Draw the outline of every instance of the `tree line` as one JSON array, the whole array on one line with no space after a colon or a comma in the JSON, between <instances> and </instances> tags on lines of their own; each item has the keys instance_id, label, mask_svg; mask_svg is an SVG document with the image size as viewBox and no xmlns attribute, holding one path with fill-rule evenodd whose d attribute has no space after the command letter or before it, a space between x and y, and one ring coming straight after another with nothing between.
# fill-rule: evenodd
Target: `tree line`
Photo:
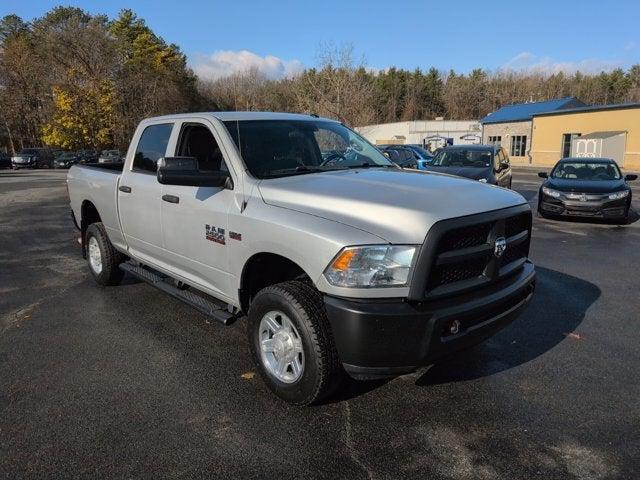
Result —
<instances>
[{"instance_id":1,"label":"tree line","mask_svg":"<svg viewBox=\"0 0 640 480\"><path fill-rule=\"evenodd\" d=\"M13 152L23 147L46 145L67 149L126 147L137 123L145 117L188 111L224 110L253 110L305 112L335 118L352 126L400 121L432 119L436 117L464 120L477 119L507 104L574 96L589 104L640 102L640 65L592 75L580 73L540 73L475 69L469 73L443 72L434 68L409 70L392 67L384 70L374 70L355 60L352 48L326 48L320 53L318 64L291 78L271 79L254 69L213 80L199 79L188 66L186 57L177 45L167 43L130 10L122 10L114 20L102 15L92 15L78 8L57 7L29 23L14 14L0 19L0 147Z\"/></svg>"}]
</instances>

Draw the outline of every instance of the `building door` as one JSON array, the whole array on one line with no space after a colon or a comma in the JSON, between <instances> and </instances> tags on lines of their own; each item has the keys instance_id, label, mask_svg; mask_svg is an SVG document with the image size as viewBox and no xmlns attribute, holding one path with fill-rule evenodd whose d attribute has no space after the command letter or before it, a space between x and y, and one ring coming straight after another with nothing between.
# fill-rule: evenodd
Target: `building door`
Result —
<instances>
[{"instance_id":1,"label":"building door","mask_svg":"<svg viewBox=\"0 0 640 480\"><path fill-rule=\"evenodd\" d=\"M562 139L561 158L567 158L571 156L571 152L572 140L581 136L581 133L564 133Z\"/></svg>"}]
</instances>

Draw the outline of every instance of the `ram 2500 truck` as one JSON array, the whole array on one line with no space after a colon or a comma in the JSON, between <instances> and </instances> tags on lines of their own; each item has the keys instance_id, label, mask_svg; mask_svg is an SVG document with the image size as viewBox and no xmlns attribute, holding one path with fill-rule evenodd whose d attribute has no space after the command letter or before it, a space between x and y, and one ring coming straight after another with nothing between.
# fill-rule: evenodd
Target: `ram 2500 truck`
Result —
<instances>
[{"instance_id":1,"label":"ram 2500 truck","mask_svg":"<svg viewBox=\"0 0 640 480\"><path fill-rule=\"evenodd\" d=\"M344 371L358 380L400 375L482 341L511 322L529 302L534 291L535 273L528 256L531 233L531 211L523 196L505 189L447 175L401 170L359 135L338 122L307 115L241 112L170 115L142 121L134 135L123 166L72 166L67 177L73 218L81 232L83 254L95 279L99 285L116 285L127 272L178 298L224 324L246 315L249 348L263 379L273 392L290 403L307 404L324 399L337 385Z\"/></svg>"}]
</instances>

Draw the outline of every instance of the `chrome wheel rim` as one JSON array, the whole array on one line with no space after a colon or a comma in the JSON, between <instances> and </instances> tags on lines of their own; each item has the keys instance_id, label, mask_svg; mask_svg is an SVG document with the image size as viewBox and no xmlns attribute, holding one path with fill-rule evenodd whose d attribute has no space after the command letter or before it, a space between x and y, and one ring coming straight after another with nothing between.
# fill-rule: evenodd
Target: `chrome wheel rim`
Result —
<instances>
[{"instance_id":1,"label":"chrome wheel rim","mask_svg":"<svg viewBox=\"0 0 640 480\"><path fill-rule=\"evenodd\" d=\"M89 240L88 244L89 256L89 262L92 269L96 274L100 274L102 271L102 265L101 254L99 246L96 238L92 236Z\"/></svg>"},{"instance_id":2,"label":"chrome wheel rim","mask_svg":"<svg viewBox=\"0 0 640 480\"><path fill-rule=\"evenodd\" d=\"M304 371L304 354L301 337L289 317L280 311L270 311L262 317L259 328L259 339L262 363L269 374L284 383L293 383L300 379Z\"/></svg>"}]
</instances>

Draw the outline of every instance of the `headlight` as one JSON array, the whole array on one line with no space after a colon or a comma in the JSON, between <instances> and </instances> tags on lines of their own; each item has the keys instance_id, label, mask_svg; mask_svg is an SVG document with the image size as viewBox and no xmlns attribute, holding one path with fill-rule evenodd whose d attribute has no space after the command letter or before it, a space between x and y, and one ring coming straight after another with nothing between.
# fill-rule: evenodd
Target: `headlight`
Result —
<instances>
[{"instance_id":1,"label":"headlight","mask_svg":"<svg viewBox=\"0 0 640 480\"><path fill-rule=\"evenodd\" d=\"M347 247L340 252L327 268L324 273L326 279L332 285L340 287L360 288L383 287L399 287L407 285L414 255L416 250L415 246L371 245L373 246Z\"/></svg>"},{"instance_id":2,"label":"headlight","mask_svg":"<svg viewBox=\"0 0 640 480\"><path fill-rule=\"evenodd\" d=\"M559 198L561 195L562 194L558 191L551 189L547 187L543 187L542 189L543 193L547 195L555 198Z\"/></svg>"},{"instance_id":3,"label":"headlight","mask_svg":"<svg viewBox=\"0 0 640 480\"><path fill-rule=\"evenodd\" d=\"M608 198L614 200L620 199L624 198L628 196L629 192L628 190L622 190L624 191L620 191L609 194Z\"/></svg>"},{"instance_id":4,"label":"headlight","mask_svg":"<svg viewBox=\"0 0 640 480\"><path fill-rule=\"evenodd\" d=\"M482 183L487 183L488 180L485 178L481 178L477 180Z\"/></svg>"}]
</instances>

